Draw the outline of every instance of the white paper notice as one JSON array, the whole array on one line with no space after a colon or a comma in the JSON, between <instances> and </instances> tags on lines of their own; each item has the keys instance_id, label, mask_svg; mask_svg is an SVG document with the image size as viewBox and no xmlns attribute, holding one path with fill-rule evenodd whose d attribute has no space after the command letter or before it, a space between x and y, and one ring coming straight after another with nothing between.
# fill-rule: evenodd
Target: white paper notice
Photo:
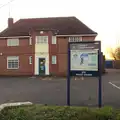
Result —
<instances>
[{"instance_id":1,"label":"white paper notice","mask_svg":"<svg viewBox=\"0 0 120 120\"><path fill-rule=\"evenodd\" d=\"M71 50L70 54L71 52L71 59L70 57L71 65L71 70L79 70L94 71L98 71L98 51L96 50Z\"/></svg>"}]
</instances>

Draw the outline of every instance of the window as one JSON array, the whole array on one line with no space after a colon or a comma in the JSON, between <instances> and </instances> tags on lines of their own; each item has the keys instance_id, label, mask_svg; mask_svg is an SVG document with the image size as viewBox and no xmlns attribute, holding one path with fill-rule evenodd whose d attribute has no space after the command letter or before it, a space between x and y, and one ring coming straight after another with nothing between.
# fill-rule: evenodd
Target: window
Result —
<instances>
[{"instance_id":1,"label":"window","mask_svg":"<svg viewBox=\"0 0 120 120\"><path fill-rule=\"evenodd\" d=\"M7 69L19 69L19 57L17 56L11 56L7 57Z\"/></svg>"},{"instance_id":2,"label":"window","mask_svg":"<svg viewBox=\"0 0 120 120\"><path fill-rule=\"evenodd\" d=\"M19 46L19 39L8 39L7 42L7 46Z\"/></svg>"},{"instance_id":3,"label":"window","mask_svg":"<svg viewBox=\"0 0 120 120\"><path fill-rule=\"evenodd\" d=\"M29 40L29 45L32 45L32 37L30 37Z\"/></svg>"},{"instance_id":4,"label":"window","mask_svg":"<svg viewBox=\"0 0 120 120\"><path fill-rule=\"evenodd\" d=\"M56 44L56 36L52 36L52 44Z\"/></svg>"},{"instance_id":5,"label":"window","mask_svg":"<svg viewBox=\"0 0 120 120\"><path fill-rule=\"evenodd\" d=\"M32 64L32 56L29 56L29 64Z\"/></svg>"},{"instance_id":6,"label":"window","mask_svg":"<svg viewBox=\"0 0 120 120\"><path fill-rule=\"evenodd\" d=\"M52 56L52 64L56 64L56 56Z\"/></svg>"},{"instance_id":7,"label":"window","mask_svg":"<svg viewBox=\"0 0 120 120\"><path fill-rule=\"evenodd\" d=\"M36 44L39 44L44 43L44 44L48 43L48 36L36 36Z\"/></svg>"},{"instance_id":8,"label":"window","mask_svg":"<svg viewBox=\"0 0 120 120\"><path fill-rule=\"evenodd\" d=\"M77 42L82 41L82 37L69 37L69 42Z\"/></svg>"}]
</instances>

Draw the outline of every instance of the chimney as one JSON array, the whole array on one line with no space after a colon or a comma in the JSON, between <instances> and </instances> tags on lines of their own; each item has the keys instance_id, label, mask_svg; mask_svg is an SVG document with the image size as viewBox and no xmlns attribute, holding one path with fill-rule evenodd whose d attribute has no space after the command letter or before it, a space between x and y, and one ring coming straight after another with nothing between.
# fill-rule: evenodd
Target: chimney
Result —
<instances>
[{"instance_id":1,"label":"chimney","mask_svg":"<svg viewBox=\"0 0 120 120\"><path fill-rule=\"evenodd\" d=\"M8 18L8 27L11 27L13 24L13 18Z\"/></svg>"}]
</instances>

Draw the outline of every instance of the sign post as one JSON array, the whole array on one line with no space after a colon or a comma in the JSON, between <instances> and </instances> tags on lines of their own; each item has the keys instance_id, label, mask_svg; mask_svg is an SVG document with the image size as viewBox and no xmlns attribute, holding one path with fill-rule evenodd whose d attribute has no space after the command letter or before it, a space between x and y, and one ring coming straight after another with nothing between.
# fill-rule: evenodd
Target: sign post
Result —
<instances>
[{"instance_id":1,"label":"sign post","mask_svg":"<svg viewBox=\"0 0 120 120\"><path fill-rule=\"evenodd\" d=\"M70 46L68 44L68 67L67 80L67 105L70 106Z\"/></svg>"},{"instance_id":2,"label":"sign post","mask_svg":"<svg viewBox=\"0 0 120 120\"><path fill-rule=\"evenodd\" d=\"M101 43L99 43L99 52L98 59L99 57L98 61L98 65L99 77L99 81L98 94L99 95L98 100L98 105L100 109L102 106L102 74L101 63L102 65L101 59L102 61L101 57L102 53L101 55Z\"/></svg>"},{"instance_id":3,"label":"sign post","mask_svg":"<svg viewBox=\"0 0 120 120\"><path fill-rule=\"evenodd\" d=\"M101 77L101 42L99 41L84 41L80 42L70 42L68 46L68 68L67 85L67 105L70 105L70 76L74 76L91 77L97 77L99 78L98 93L98 106L101 107L102 105L102 87L101 80L102 82Z\"/></svg>"}]
</instances>

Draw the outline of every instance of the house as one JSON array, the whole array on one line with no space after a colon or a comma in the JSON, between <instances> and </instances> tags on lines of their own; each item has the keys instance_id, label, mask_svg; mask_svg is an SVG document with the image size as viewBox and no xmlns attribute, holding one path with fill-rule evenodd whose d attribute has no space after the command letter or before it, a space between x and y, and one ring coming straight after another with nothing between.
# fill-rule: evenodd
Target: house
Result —
<instances>
[{"instance_id":1,"label":"house","mask_svg":"<svg viewBox=\"0 0 120 120\"><path fill-rule=\"evenodd\" d=\"M0 64L1 62L0 69L0 75L48 75L52 74L59 75L66 75L67 71L67 48L68 42L75 40L86 41L93 41L97 35L97 33L92 30L83 23L78 19L75 17L51 17L49 18L39 18L25 19L21 19L14 23L14 22L13 18L8 18L8 26L5 30L0 33Z\"/></svg>"}]
</instances>

